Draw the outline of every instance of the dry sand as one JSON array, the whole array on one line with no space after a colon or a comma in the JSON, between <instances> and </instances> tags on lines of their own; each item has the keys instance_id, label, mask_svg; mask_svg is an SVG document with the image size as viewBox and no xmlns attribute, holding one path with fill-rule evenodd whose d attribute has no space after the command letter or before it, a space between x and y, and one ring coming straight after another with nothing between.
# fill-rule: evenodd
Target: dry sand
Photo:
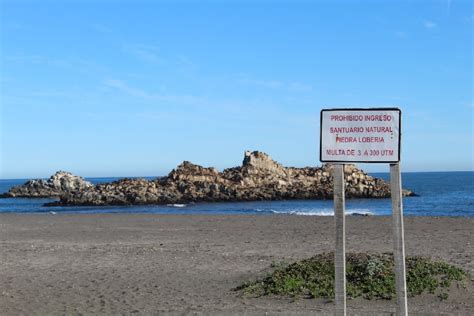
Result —
<instances>
[{"instance_id":1,"label":"dry sand","mask_svg":"<svg viewBox=\"0 0 474 316\"><path fill-rule=\"evenodd\" d=\"M40 215L0 214L0 315L117 314L213 314L218 315L241 314L282 314L287 315L332 314L333 303L322 300L306 299L292 300L273 297L245 298L230 290L245 281L264 275L272 262L288 262L333 249L333 218L310 216L225 216L100 214L90 215ZM438 218L406 217L405 222L407 254L433 256L465 268L474 276L474 218ZM387 217L347 217L347 251L391 251L391 219ZM446 301L441 301L433 294L409 299L409 312L419 315L474 315L474 293L471 281L467 289L455 290ZM361 298L347 301L349 315L391 314L395 311L394 301L376 300L369 301Z\"/></svg>"}]
</instances>

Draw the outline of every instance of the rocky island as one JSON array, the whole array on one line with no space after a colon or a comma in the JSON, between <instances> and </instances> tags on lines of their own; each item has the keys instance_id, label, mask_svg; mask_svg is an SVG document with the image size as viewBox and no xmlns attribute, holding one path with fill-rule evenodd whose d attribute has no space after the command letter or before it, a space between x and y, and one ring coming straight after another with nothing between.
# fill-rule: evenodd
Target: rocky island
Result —
<instances>
[{"instance_id":1,"label":"rocky island","mask_svg":"<svg viewBox=\"0 0 474 316\"><path fill-rule=\"evenodd\" d=\"M333 187L332 178L333 166L327 163L321 167L307 167L303 168L285 167L273 160L265 153L256 151L252 152L246 151L242 166L225 169L221 173L214 168L204 167L185 161L165 177L152 180L124 178L110 183L99 184L94 186L84 183L74 186L75 190L68 189L53 196L59 196L60 200L47 204L60 206L91 205L99 206L112 205L170 204L176 203L269 200L300 199L331 199L333 195ZM347 198L386 198L390 196L390 185L381 179L372 177L352 165L345 165L346 193ZM30 190L23 191L19 188L14 188L6 194L13 196L21 196L14 192L35 192ZM414 195L411 191L404 190L404 196ZM31 182L24 185L31 187Z\"/></svg>"},{"instance_id":2,"label":"rocky island","mask_svg":"<svg viewBox=\"0 0 474 316\"><path fill-rule=\"evenodd\" d=\"M3 193L1 197L58 197L59 201L48 203L49 206L55 205L59 206L92 205L98 206L113 205L165 204L200 202L244 201L306 199L331 199L333 195L333 167L330 163L319 167L294 168L282 166L265 153L257 151L246 151L242 166L225 169L221 173L214 168L204 167L185 161L164 177L152 180L124 178L113 182L94 185L80 177L64 171L59 171L48 179L30 180L23 185L11 188L7 193ZM345 165L346 198L390 198L390 186L385 181L368 175L353 165ZM404 196L413 196L414 192L403 190Z\"/></svg>"},{"instance_id":3,"label":"rocky island","mask_svg":"<svg viewBox=\"0 0 474 316\"><path fill-rule=\"evenodd\" d=\"M58 171L47 180L41 179L35 179L27 181L25 184L13 187L8 192L0 194L0 197L4 198L15 197L40 198L55 197L59 197L63 195L88 189L94 186L89 182L84 180L83 178L64 171Z\"/></svg>"}]
</instances>

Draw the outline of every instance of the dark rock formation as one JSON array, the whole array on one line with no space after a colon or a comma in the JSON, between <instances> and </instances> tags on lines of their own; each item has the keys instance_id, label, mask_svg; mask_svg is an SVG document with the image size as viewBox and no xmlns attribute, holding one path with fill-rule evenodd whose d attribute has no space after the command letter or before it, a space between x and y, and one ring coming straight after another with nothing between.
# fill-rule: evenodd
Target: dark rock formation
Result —
<instances>
[{"instance_id":1,"label":"dark rock formation","mask_svg":"<svg viewBox=\"0 0 474 316\"><path fill-rule=\"evenodd\" d=\"M68 172L58 171L47 180L41 179L28 180L25 184L13 187L7 192L0 195L0 197L8 198L9 197L27 197L31 198L48 197L58 197L65 194L83 191L94 186L89 182L80 177L74 175Z\"/></svg>"},{"instance_id":2,"label":"dark rock formation","mask_svg":"<svg viewBox=\"0 0 474 316\"><path fill-rule=\"evenodd\" d=\"M143 204L161 204L212 201L244 201L267 200L300 199L331 199L333 194L333 166L328 164L318 168L312 167L300 168L284 167L270 158L266 153L256 152L246 152L242 166L226 169L222 173L213 168L207 168L185 161L175 169L166 177L149 181L142 179L123 179L110 183L101 184L62 195L59 202L50 203L49 205L120 205ZM373 178L352 165L346 165L345 169L346 187L346 197L351 198L384 198L390 196L390 189L388 184L380 179ZM404 195L412 195L410 191L405 191Z\"/></svg>"}]
</instances>

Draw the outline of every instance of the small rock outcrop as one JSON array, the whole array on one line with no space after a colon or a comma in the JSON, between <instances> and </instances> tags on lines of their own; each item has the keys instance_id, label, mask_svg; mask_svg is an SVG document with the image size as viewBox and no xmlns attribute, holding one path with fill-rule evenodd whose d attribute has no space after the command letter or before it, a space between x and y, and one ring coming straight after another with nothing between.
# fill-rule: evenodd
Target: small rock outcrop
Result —
<instances>
[{"instance_id":1,"label":"small rock outcrop","mask_svg":"<svg viewBox=\"0 0 474 316\"><path fill-rule=\"evenodd\" d=\"M252 152L246 151L242 166L226 169L220 172L213 168L207 168L185 161L165 177L149 181L144 179L123 179L109 183L100 184L82 189L69 191L61 195L60 201L51 203L48 205L122 205L145 204L161 204L199 202L273 200L296 199L329 199L333 197L333 166L327 163L321 167L311 167L301 168L285 167L273 160L265 153L256 151ZM385 181L370 176L352 165L345 165L346 198L385 198L390 196L390 187ZM405 196L415 195L409 191L404 191Z\"/></svg>"},{"instance_id":2,"label":"small rock outcrop","mask_svg":"<svg viewBox=\"0 0 474 316\"><path fill-rule=\"evenodd\" d=\"M83 178L64 171L58 171L47 180L41 179L28 180L25 184L13 187L7 192L2 194L0 197L27 197L31 198L54 197L58 197L65 194L81 192L94 186L89 182L84 180Z\"/></svg>"}]
</instances>

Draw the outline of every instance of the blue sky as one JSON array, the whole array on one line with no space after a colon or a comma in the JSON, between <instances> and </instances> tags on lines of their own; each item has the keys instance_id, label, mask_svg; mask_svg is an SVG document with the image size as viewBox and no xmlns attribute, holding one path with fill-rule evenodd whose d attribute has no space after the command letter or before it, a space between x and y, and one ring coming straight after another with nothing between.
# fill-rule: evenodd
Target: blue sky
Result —
<instances>
[{"instance_id":1,"label":"blue sky","mask_svg":"<svg viewBox=\"0 0 474 316\"><path fill-rule=\"evenodd\" d=\"M319 166L319 113L322 108L399 106L403 112L402 169L408 171L474 170L473 153L473 11L471 1L393 1L219 2L83 1L1 1L1 153L0 178L23 178L48 176L60 168L85 176L130 176L165 175L184 159L221 169L241 164L245 149L265 151L284 165L303 166ZM387 165L362 165L367 171L387 171Z\"/></svg>"}]
</instances>

